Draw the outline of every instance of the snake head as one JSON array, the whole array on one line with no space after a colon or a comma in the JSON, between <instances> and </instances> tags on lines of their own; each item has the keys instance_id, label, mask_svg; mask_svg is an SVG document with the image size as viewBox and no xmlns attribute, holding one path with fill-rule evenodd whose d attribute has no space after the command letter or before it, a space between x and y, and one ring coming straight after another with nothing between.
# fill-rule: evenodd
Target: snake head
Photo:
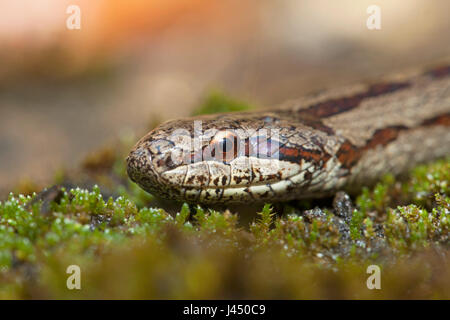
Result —
<instances>
[{"instance_id":1,"label":"snake head","mask_svg":"<svg viewBox=\"0 0 450 320\"><path fill-rule=\"evenodd\" d=\"M204 117L166 122L143 137L135 146L127 158L127 170L129 177L146 191L164 198L190 202L211 203L232 203L262 201L276 201L290 196L289 191L309 179L313 173L307 170L315 160L320 159L323 150L301 137L293 137L291 132L279 130L284 123L270 114L242 116L238 119L232 115L224 114L214 117ZM293 141L303 142L303 148L309 144L308 153L301 153L298 145L292 144Z\"/></svg>"}]
</instances>

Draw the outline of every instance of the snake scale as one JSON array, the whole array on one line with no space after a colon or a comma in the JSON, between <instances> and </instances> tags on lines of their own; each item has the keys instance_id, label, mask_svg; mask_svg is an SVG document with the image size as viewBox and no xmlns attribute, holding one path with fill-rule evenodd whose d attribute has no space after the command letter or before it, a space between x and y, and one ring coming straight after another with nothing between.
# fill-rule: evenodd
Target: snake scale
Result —
<instances>
[{"instance_id":1,"label":"snake scale","mask_svg":"<svg viewBox=\"0 0 450 320\"><path fill-rule=\"evenodd\" d=\"M450 155L450 63L424 70L394 75L377 82L321 91L286 103L278 108L247 112L209 115L166 122L144 136L131 151L127 159L127 171L130 178L148 192L168 199L208 204L226 203L273 202L295 199L329 196L339 190L354 192L364 185L372 185L385 173L401 175L417 164Z\"/></svg>"}]
</instances>

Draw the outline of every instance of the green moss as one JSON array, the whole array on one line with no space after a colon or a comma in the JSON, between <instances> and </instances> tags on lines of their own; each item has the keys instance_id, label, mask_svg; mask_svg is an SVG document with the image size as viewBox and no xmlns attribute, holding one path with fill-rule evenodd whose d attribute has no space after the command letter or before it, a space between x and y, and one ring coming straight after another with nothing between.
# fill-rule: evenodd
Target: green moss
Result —
<instances>
[{"instance_id":1,"label":"green moss","mask_svg":"<svg viewBox=\"0 0 450 320\"><path fill-rule=\"evenodd\" d=\"M423 247L439 243L448 244L449 238L449 226L448 222L450 218L450 212L447 208L449 204L448 197L441 204L429 211L414 205L404 206L388 212L387 220L384 226L387 240L396 248L400 250L406 250L410 248ZM442 201L443 197L436 195L436 198Z\"/></svg>"},{"instance_id":2,"label":"green moss","mask_svg":"<svg viewBox=\"0 0 450 320\"><path fill-rule=\"evenodd\" d=\"M217 113L230 112L245 111L250 109L253 107L247 103L230 97L226 95L219 91L212 91L209 95L201 105L194 111L193 115L210 114Z\"/></svg>"},{"instance_id":3,"label":"green moss","mask_svg":"<svg viewBox=\"0 0 450 320\"><path fill-rule=\"evenodd\" d=\"M268 234L271 226L273 222L273 219L274 213L272 213L272 208L270 204L265 204L261 212L258 213L259 217L255 222L251 224L250 229L253 234L257 237L259 238L263 237L267 237Z\"/></svg>"},{"instance_id":4,"label":"green moss","mask_svg":"<svg viewBox=\"0 0 450 320\"><path fill-rule=\"evenodd\" d=\"M405 192L411 195L411 201L431 208L435 193L439 194L450 195L450 159L446 158L429 165L423 165L419 166L413 170L411 178L408 183L404 185Z\"/></svg>"},{"instance_id":5,"label":"green moss","mask_svg":"<svg viewBox=\"0 0 450 320\"><path fill-rule=\"evenodd\" d=\"M364 235L367 239L371 239L375 237L376 237L373 221L369 218L365 218L363 221L364 227Z\"/></svg>"},{"instance_id":6,"label":"green moss","mask_svg":"<svg viewBox=\"0 0 450 320\"><path fill-rule=\"evenodd\" d=\"M187 221L188 216L189 218L190 212L189 205L186 203L184 203L180 211L180 212L177 213L175 219L178 225L184 225Z\"/></svg>"},{"instance_id":7,"label":"green moss","mask_svg":"<svg viewBox=\"0 0 450 320\"><path fill-rule=\"evenodd\" d=\"M365 215L362 211L354 210L350 224L350 234L352 239L355 240L359 239L362 237L361 232L362 228L362 224L365 219Z\"/></svg>"},{"instance_id":8,"label":"green moss","mask_svg":"<svg viewBox=\"0 0 450 320\"><path fill-rule=\"evenodd\" d=\"M372 211L382 212L387 207L391 204L391 196L396 186L394 177L388 174L378 183L375 186L371 191L366 187L363 188L361 194L356 198L356 203L360 210L363 216L367 214ZM361 222L360 220L357 222Z\"/></svg>"}]
</instances>

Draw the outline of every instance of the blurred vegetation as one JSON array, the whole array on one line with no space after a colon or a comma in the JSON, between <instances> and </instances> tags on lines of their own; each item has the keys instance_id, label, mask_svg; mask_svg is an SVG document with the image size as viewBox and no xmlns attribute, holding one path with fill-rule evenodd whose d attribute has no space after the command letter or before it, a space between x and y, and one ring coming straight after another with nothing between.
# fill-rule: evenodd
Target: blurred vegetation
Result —
<instances>
[{"instance_id":1,"label":"blurred vegetation","mask_svg":"<svg viewBox=\"0 0 450 320\"><path fill-rule=\"evenodd\" d=\"M214 90L206 98L204 102L195 110L194 109L193 115L210 114L216 113L233 112L249 110L253 108L249 103L233 98L229 96L218 90Z\"/></svg>"},{"instance_id":2,"label":"blurred vegetation","mask_svg":"<svg viewBox=\"0 0 450 320\"><path fill-rule=\"evenodd\" d=\"M45 48L32 50L33 54L24 54L23 49L18 49L4 48L0 53L0 59L7 62L0 71L0 90L7 92L14 88L21 88L33 84L57 86L96 83L107 83L115 80L117 71L117 61L101 52L95 55L82 58L73 56L73 51L61 44L55 44Z\"/></svg>"},{"instance_id":3,"label":"blurred vegetation","mask_svg":"<svg viewBox=\"0 0 450 320\"><path fill-rule=\"evenodd\" d=\"M415 168L406 180L400 182L388 175L372 188L364 188L353 201L345 197L334 207L326 201L319 208L315 202L295 201L277 205L266 204L259 213L254 215L250 224L242 224L240 212L180 204L173 213L163 208L153 196L146 193L126 177L124 158L137 137L124 135L119 143L88 156L79 170L55 172L55 186L42 191L33 183L20 185L0 205L0 298L27 298L36 299L59 298L128 298L145 299L282 298L306 299L317 298L377 299L382 298L450 298L450 257L449 253L450 209L450 158ZM368 290L366 267L372 264L380 265L382 290ZM76 264L81 268L81 290L67 290L67 266ZM201 108L225 111L220 107L225 99L225 95L214 93ZM231 103L232 109L239 108L240 103Z\"/></svg>"}]
</instances>

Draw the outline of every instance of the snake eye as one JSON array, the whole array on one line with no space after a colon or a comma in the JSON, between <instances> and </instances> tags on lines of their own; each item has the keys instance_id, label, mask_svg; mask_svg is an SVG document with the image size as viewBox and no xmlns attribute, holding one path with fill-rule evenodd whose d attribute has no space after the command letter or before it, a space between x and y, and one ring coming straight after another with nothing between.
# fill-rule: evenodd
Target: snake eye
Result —
<instances>
[{"instance_id":1,"label":"snake eye","mask_svg":"<svg viewBox=\"0 0 450 320\"><path fill-rule=\"evenodd\" d=\"M238 136L234 132L230 131L223 131L216 134L216 136L212 140L210 144L211 148L211 154L215 160L219 161L228 162L234 159L238 154L239 149Z\"/></svg>"}]
</instances>

